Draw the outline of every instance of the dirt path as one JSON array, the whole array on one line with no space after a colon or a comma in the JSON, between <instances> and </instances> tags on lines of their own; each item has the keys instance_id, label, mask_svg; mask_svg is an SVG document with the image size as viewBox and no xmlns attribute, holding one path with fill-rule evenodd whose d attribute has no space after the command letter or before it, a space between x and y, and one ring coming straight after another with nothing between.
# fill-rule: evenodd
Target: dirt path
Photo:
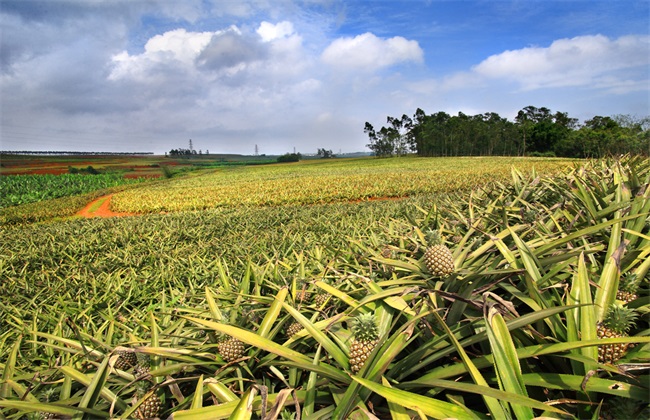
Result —
<instances>
[{"instance_id":1,"label":"dirt path","mask_svg":"<svg viewBox=\"0 0 650 420\"><path fill-rule=\"evenodd\" d=\"M90 218L97 217L105 218L112 217L116 217L133 216L137 214L133 213L119 213L111 211L109 207L112 194L98 198L90 203L83 209L79 211L76 215L80 217Z\"/></svg>"}]
</instances>

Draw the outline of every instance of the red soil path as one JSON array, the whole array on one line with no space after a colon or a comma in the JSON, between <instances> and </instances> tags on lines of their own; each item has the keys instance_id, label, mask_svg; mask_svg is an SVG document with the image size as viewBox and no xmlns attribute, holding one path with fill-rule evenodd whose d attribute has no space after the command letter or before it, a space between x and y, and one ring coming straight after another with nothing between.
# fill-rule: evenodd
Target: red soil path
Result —
<instances>
[{"instance_id":1,"label":"red soil path","mask_svg":"<svg viewBox=\"0 0 650 420\"><path fill-rule=\"evenodd\" d=\"M82 217L88 218L99 217L103 218L114 217L118 217L133 216L137 214L133 213L122 213L114 212L110 210L110 202L112 195L111 193L110 195L104 196L97 199L88 204L85 208L79 211L76 215ZM104 200L101 205L97 208L95 208L97 203L102 200Z\"/></svg>"}]
</instances>

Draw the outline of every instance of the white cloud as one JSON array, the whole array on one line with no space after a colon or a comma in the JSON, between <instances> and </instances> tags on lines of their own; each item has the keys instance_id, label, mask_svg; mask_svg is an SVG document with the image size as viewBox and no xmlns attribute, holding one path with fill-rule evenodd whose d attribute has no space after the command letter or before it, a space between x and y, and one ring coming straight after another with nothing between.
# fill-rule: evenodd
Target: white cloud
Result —
<instances>
[{"instance_id":1,"label":"white cloud","mask_svg":"<svg viewBox=\"0 0 650 420\"><path fill-rule=\"evenodd\" d=\"M650 52L650 36L626 36L613 40L601 35L593 35L556 40L548 47L530 47L517 50L511 50L489 57L472 69L476 75L490 79L502 79L516 82L525 90L553 87L576 86L598 86L602 88L610 87L620 89L624 86L637 86L630 79L645 73L647 79L648 56Z\"/></svg>"},{"instance_id":2,"label":"white cloud","mask_svg":"<svg viewBox=\"0 0 650 420\"><path fill-rule=\"evenodd\" d=\"M407 61L422 62L423 58L423 52L417 41L409 40L399 36L386 39L380 38L371 33L364 33L353 38L347 37L335 39L323 52L321 58L327 64L338 69L359 70L365 70L370 71Z\"/></svg>"},{"instance_id":3,"label":"white cloud","mask_svg":"<svg viewBox=\"0 0 650 420\"><path fill-rule=\"evenodd\" d=\"M111 57L114 65L108 80L117 80L123 78L129 78L139 80L146 80L152 71L171 65L175 65L182 68L188 69L194 66L194 62L199 54L209 45L213 37L222 31L212 32L188 32L184 29L177 29L153 37L146 43L142 54L131 55L126 50Z\"/></svg>"},{"instance_id":4,"label":"white cloud","mask_svg":"<svg viewBox=\"0 0 650 420\"><path fill-rule=\"evenodd\" d=\"M287 21L283 21L275 25L265 21L262 22L257 30L257 32L264 42L267 42L286 37L292 35L294 32L293 24Z\"/></svg>"}]
</instances>

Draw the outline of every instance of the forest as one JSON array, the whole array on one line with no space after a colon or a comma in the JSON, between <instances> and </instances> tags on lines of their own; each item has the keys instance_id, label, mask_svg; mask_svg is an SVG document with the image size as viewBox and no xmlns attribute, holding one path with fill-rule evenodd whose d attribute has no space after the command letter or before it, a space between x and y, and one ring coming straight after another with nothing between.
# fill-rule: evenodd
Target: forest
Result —
<instances>
[{"instance_id":1,"label":"forest","mask_svg":"<svg viewBox=\"0 0 650 420\"><path fill-rule=\"evenodd\" d=\"M513 122L493 112L470 116L460 112L454 116L442 111L428 115L419 107L411 118L405 114L400 118L387 116L387 125L376 130L370 122L365 123L364 131L369 137L368 147L376 156L385 157L415 153L420 156L551 156L591 158L625 154L650 155L650 116L638 117L629 115L595 116L581 124L578 119L570 117L567 112L553 111L545 107L527 106L518 112Z\"/></svg>"}]
</instances>

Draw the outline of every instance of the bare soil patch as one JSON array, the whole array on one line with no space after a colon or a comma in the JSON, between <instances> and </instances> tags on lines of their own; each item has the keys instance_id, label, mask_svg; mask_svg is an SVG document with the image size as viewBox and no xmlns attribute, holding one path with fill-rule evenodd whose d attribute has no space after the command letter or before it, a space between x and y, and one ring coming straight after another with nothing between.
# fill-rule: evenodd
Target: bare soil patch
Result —
<instances>
[{"instance_id":1,"label":"bare soil patch","mask_svg":"<svg viewBox=\"0 0 650 420\"><path fill-rule=\"evenodd\" d=\"M85 208L79 211L76 215L80 217L90 218L97 217L103 218L133 216L138 215L135 213L127 213L113 212L110 208L110 201L113 194L109 194L111 195L104 196L97 199L88 204Z\"/></svg>"}]
</instances>

